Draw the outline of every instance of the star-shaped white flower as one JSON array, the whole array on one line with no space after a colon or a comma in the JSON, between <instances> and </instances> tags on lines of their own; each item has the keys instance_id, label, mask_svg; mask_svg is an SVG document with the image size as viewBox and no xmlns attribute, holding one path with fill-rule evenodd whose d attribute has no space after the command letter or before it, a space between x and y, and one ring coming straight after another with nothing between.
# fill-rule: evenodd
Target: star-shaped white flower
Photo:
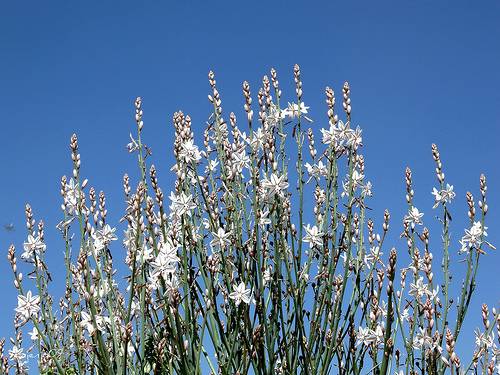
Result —
<instances>
[{"instance_id":1,"label":"star-shaped white flower","mask_svg":"<svg viewBox=\"0 0 500 375\"><path fill-rule=\"evenodd\" d=\"M243 302L247 304L249 304L251 300L251 290L246 288L246 286L244 282L242 282L238 285L233 285L233 292L228 297L235 301L236 306L239 306L241 302Z\"/></svg>"},{"instance_id":2,"label":"star-shaped white flower","mask_svg":"<svg viewBox=\"0 0 500 375\"><path fill-rule=\"evenodd\" d=\"M421 220L424 214L419 212L419 211L416 207L412 206L409 210L408 214L404 217L404 221L407 223L411 224L412 228L413 227L418 224L422 224L422 220Z\"/></svg>"},{"instance_id":3,"label":"star-shaped white flower","mask_svg":"<svg viewBox=\"0 0 500 375\"><path fill-rule=\"evenodd\" d=\"M37 315L40 309L40 296L33 296L31 291L28 291L26 296L18 295L18 305L15 311L19 314L25 319L27 320L33 316Z\"/></svg>"},{"instance_id":4,"label":"star-shaped white flower","mask_svg":"<svg viewBox=\"0 0 500 375\"><path fill-rule=\"evenodd\" d=\"M224 248L229 245L231 244L231 242L230 238L232 233L231 231L227 232L221 227L216 231L218 232L212 232L213 238L210 244L213 247L217 247Z\"/></svg>"},{"instance_id":5,"label":"star-shaped white flower","mask_svg":"<svg viewBox=\"0 0 500 375\"><path fill-rule=\"evenodd\" d=\"M277 195L283 197L284 195L284 191L288 188L289 184L286 180L286 176L284 175L279 176L279 175L272 173L269 178L264 178L261 183L262 186L265 190L267 197L271 198Z\"/></svg>"},{"instance_id":6,"label":"star-shaped white flower","mask_svg":"<svg viewBox=\"0 0 500 375\"><path fill-rule=\"evenodd\" d=\"M434 195L435 199L435 203L433 207L434 208L438 207L440 205L438 204L443 204L451 202L455 197L456 195L453 190L453 185L451 185L447 184L445 189L439 190L435 188L433 188L432 194Z\"/></svg>"},{"instance_id":7,"label":"star-shaped white flower","mask_svg":"<svg viewBox=\"0 0 500 375\"><path fill-rule=\"evenodd\" d=\"M311 227L308 223L304 228L306 232L306 236L304 236L303 240L304 242L308 242L311 248L315 246L322 246L323 242L323 233L316 227L318 226L313 226Z\"/></svg>"},{"instance_id":8,"label":"star-shaped white flower","mask_svg":"<svg viewBox=\"0 0 500 375\"><path fill-rule=\"evenodd\" d=\"M307 114L308 112L309 107L305 106L304 102L300 102L300 105L299 105L295 103L288 103L288 107L284 110L283 111L284 115L289 117L293 119L293 118L298 117L298 116L303 114Z\"/></svg>"}]
</instances>

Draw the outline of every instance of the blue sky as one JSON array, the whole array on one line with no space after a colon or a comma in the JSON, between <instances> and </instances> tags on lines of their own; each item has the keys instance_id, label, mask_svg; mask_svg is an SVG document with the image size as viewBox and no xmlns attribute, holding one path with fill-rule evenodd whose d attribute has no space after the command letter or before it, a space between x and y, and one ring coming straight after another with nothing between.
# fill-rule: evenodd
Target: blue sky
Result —
<instances>
[{"instance_id":1,"label":"blue sky","mask_svg":"<svg viewBox=\"0 0 500 375\"><path fill-rule=\"evenodd\" d=\"M403 171L408 164L413 170L417 206L426 212L425 223L430 227L436 223L431 191L436 182L430 148L432 142L439 145L447 180L454 185L458 196L452 207L454 244L456 250L466 222L465 192L470 189L477 197L479 173L487 174L490 212L487 221L491 242L500 245L500 150L500 46L499 1L472 1L314 2L277 1L266 4L259 2L118 2L4 2L0 16L0 110L2 114L0 222L13 223L17 229L13 233L0 232L0 249L4 255L12 241L20 248L24 239L24 203L31 202L37 219L42 217L47 224L48 260L56 279L63 280L62 245L54 226L61 219L59 188L60 177L71 172L68 142L73 131L79 135L83 174L90 179L90 185L106 192L111 219L116 221L123 207L121 181L124 171L136 171L134 160L125 151L129 131L134 131L133 101L136 96L143 96L146 143L151 146L164 190L169 191L173 129L171 118L174 111L181 109L192 116L194 129L200 134L211 108L206 98L208 91L207 72L214 69L226 113L233 110L243 120L241 82L248 79L255 93L262 76L275 66L284 90L284 99L293 98L293 63L301 64L305 103L310 106L317 138L321 127L326 126L324 86L333 86L339 98L343 81L349 80L351 86L354 124L363 128L367 174L375 186L372 205L380 221L383 208L391 210L394 235L400 233L400 220L405 211ZM476 295L464 331L465 336L480 324L480 302L498 306L500 294L498 271L500 256L497 251L482 260ZM8 335L16 299L7 260L0 262L0 282L5 292L0 309L0 336ZM439 232L434 232L435 258L439 260ZM464 268L455 255L454 270ZM405 252L404 244L394 239L393 244ZM435 272L439 272L439 262L435 262ZM454 281L458 286L460 271Z\"/></svg>"}]
</instances>

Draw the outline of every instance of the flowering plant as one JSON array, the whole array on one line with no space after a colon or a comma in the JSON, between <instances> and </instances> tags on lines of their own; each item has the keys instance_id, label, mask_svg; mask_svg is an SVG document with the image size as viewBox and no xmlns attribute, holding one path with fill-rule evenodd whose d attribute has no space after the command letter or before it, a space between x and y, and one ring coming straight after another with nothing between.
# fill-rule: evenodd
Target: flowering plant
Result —
<instances>
[{"instance_id":1,"label":"flowering plant","mask_svg":"<svg viewBox=\"0 0 500 375\"><path fill-rule=\"evenodd\" d=\"M204 134L202 150L196 145L190 117L180 112L174 114L175 185L166 202L154 165L149 165L149 149L143 144L143 113L141 97L135 101L136 136L130 135L129 152L137 156L140 176L136 184L125 174L123 181L126 209L121 221L126 224L122 242L125 249L126 282L120 282L112 245L119 237L108 221L105 194L96 192L81 175L79 147L76 135L71 136L72 177L61 177L62 221L57 225L65 245L65 291L56 308L48 287L52 279L45 262L44 223L35 221L31 206L26 206L27 237L21 259L30 268L27 281L18 268L15 246L9 247L8 256L19 295L12 348L4 355L5 340L0 344L1 372L27 373L26 351L35 352L40 373L159 374L248 374L303 374L420 373L436 374L499 371L500 312L482 305L483 329L476 331L476 349L467 363L454 351L475 287L479 261L493 245L486 241L487 189L485 175L480 176L480 198L476 202L470 192L466 196L470 226L461 240L452 242L450 205L456 194L446 181L438 148L431 146L439 186L432 191L442 224L441 277L435 277L434 257L430 247L430 232L424 225L423 213L415 206L411 169L405 169L407 213L401 223L406 250L386 245L391 215L385 210L379 229L369 215L367 204L373 188L365 176L361 128L352 126L350 85L345 83L342 90L343 121L336 112L334 90L326 87L328 126L321 130L321 148L317 148L313 129L305 129L309 107L304 104L300 67L294 66L295 101L282 110L280 86L274 68L258 93L258 119L254 115L249 83L243 83L247 130L243 131L232 112L226 123L213 72L208 73L211 92L208 98L213 107ZM450 254L465 256L466 274L458 301L450 300ZM27 344L23 332L29 327L32 344Z\"/></svg>"}]
</instances>

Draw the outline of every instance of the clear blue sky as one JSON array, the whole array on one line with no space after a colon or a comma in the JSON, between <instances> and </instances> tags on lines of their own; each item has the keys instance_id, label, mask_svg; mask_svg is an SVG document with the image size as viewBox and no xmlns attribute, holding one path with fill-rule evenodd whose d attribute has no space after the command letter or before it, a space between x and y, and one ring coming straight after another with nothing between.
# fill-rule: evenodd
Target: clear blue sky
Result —
<instances>
[{"instance_id":1,"label":"clear blue sky","mask_svg":"<svg viewBox=\"0 0 500 375\"><path fill-rule=\"evenodd\" d=\"M144 99L145 140L153 149L153 160L159 170L160 183L169 191L173 130L170 116L180 108L191 115L195 131L200 135L209 112L207 71L215 70L225 112L235 111L243 120L241 82L248 79L255 93L262 76L275 66L284 89L284 99L292 98L292 64L301 64L304 86L304 100L311 109L317 133L326 123L323 87L330 84L339 95L344 79L351 82L354 123L363 127L367 174L374 184L373 208L381 215L385 206L391 210L393 234L400 234L400 221L405 210L403 168L410 165L414 174L417 207L425 211L424 222L430 227L436 223L431 192L436 180L430 150L431 142L439 145L448 182L454 184L458 196L452 207L455 250L466 223L465 191L470 190L478 197L478 177L482 171L488 178L490 214L487 220L491 242L500 246L500 90L500 1L427 1L313 2L277 1L264 5L260 2L174 2L146 1L142 2L4 1L0 17L0 103L2 138L0 150L0 196L1 224L13 222L17 229L13 233L0 232L0 281L4 293L0 307L0 336L8 335L16 301L9 268L5 257L9 243L14 242L21 249L24 238L24 204L30 201L37 217L47 222L48 261L58 283L63 281L62 245L54 226L61 219L59 188L60 176L71 173L68 142L73 131L79 135L83 174L90 179L90 185L106 192L112 223L123 209L121 179L125 171L135 171L134 160L125 151L129 131L134 131L133 99L140 95ZM478 288L463 335L480 324L480 302L498 306L500 295L499 266L500 256L497 252L482 260ZM435 273L439 273L439 232L434 232ZM394 245L405 252L404 243L394 240ZM455 271L464 266L454 262Z\"/></svg>"}]
</instances>

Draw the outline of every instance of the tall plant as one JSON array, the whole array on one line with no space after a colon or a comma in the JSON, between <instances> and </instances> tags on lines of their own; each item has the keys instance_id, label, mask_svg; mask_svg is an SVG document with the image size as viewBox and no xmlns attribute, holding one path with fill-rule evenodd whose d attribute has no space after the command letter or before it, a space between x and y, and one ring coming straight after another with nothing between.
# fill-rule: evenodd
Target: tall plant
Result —
<instances>
[{"instance_id":1,"label":"tall plant","mask_svg":"<svg viewBox=\"0 0 500 375\"><path fill-rule=\"evenodd\" d=\"M405 175L408 212L402 220L402 234L407 246L397 250L386 243L390 220L389 211L380 214L382 224L376 225L366 204L373 190L365 175L361 128L352 126L351 90L347 81L342 88L343 120L339 119L333 89L325 88L328 126L321 130L321 144L318 148L303 97L300 67L294 66L295 100L284 108L276 70L264 77L254 105L248 82L242 83L246 124L240 128L233 113L225 115L213 72L209 72L210 99L213 109L204 132L203 149L196 146L190 117L180 112L174 114L175 139L173 143L175 183L167 204L154 165L149 164L149 149L143 144L143 111L141 97L135 101L136 132L127 147L130 153L137 156L139 179L133 183L127 174L122 178L126 205L122 220L127 226L123 237L128 273L125 286L119 284L110 245L119 238L108 221L105 194L96 192L82 176L77 135L71 136L72 175L61 179L62 219L58 226L65 245L65 293L56 306L48 288L52 279L45 262L44 223L35 221L31 206L26 206L27 239L20 258L28 269L28 281L19 270L14 246L9 247L8 256L19 295L14 322L15 334L7 355L1 342L2 373L27 371L26 351L35 353L40 373L157 374L275 374L352 374L379 373L433 374L500 371L498 341L500 318L499 312L482 305L483 329L476 332L476 348L467 364L454 351L476 284L479 261L493 246L486 241L487 189L485 175L480 176L479 200L466 193L470 223L459 243L450 236L450 205L456 194L446 181L438 147L432 144L432 156L436 165L435 209L440 212L442 247L435 259L431 251L429 230L423 226L423 213L415 207L412 173L407 167ZM458 301L450 300L451 255L465 259L465 276ZM442 272L435 278L435 261L441 261ZM54 275L54 280L62 282L62 275ZM30 327L29 338L22 334Z\"/></svg>"}]
</instances>

